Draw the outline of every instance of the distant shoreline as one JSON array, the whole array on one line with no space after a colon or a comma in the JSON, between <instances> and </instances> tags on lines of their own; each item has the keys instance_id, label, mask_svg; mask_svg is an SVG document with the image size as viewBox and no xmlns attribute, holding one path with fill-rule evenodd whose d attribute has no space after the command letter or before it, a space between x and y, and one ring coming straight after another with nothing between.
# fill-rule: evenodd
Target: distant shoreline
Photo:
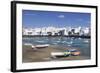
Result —
<instances>
[{"instance_id":1,"label":"distant shoreline","mask_svg":"<svg viewBox=\"0 0 100 73\"><path fill-rule=\"evenodd\" d=\"M69 37L76 38L91 38L91 36L79 36L73 35L67 36L63 35L65 36L58 36L54 35L54 36L42 35L22 35L22 37L67 37L71 38Z\"/></svg>"}]
</instances>

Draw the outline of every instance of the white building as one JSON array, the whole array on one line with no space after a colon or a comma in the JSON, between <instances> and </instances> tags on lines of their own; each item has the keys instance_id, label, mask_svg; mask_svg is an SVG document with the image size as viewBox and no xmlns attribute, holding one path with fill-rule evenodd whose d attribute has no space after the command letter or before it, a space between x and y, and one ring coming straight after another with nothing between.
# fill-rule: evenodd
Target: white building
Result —
<instances>
[{"instance_id":1,"label":"white building","mask_svg":"<svg viewBox=\"0 0 100 73\"><path fill-rule=\"evenodd\" d=\"M82 28L80 27L76 28L75 29L75 33L80 33Z\"/></svg>"},{"instance_id":2,"label":"white building","mask_svg":"<svg viewBox=\"0 0 100 73\"><path fill-rule=\"evenodd\" d=\"M90 33L90 29L88 27L84 28L83 32L84 30L84 35L89 35Z\"/></svg>"},{"instance_id":3,"label":"white building","mask_svg":"<svg viewBox=\"0 0 100 73\"><path fill-rule=\"evenodd\" d=\"M23 28L23 35L34 35L34 30L30 28L25 29L27 28Z\"/></svg>"},{"instance_id":4,"label":"white building","mask_svg":"<svg viewBox=\"0 0 100 73\"><path fill-rule=\"evenodd\" d=\"M43 36L48 35L53 35L51 36L58 35L64 35L68 36L69 34L70 31L72 35L81 35L79 36L84 35L89 35L90 33L90 28L86 27L86 28L79 27L75 28L67 27L60 28L52 27L44 27L40 28L23 28L23 35L45 35ZM72 31L73 30L75 31Z\"/></svg>"}]
</instances>

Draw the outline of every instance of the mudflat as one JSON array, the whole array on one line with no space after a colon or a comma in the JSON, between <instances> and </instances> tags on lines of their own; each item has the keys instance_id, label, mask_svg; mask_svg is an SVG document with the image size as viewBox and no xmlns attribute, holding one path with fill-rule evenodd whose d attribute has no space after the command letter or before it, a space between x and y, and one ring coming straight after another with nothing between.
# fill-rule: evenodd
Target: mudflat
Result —
<instances>
[{"instance_id":1,"label":"mudflat","mask_svg":"<svg viewBox=\"0 0 100 73\"><path fill-rule=\"evenodd\" d=\"M80 55L81 56L70 56L66 57L56 58L55 59L51 57L51 52L63 52L68 49L70 48L62 48L60 49L59 47L55 46L50 46L48 47L35 50L32 49L31 46L29 46L23 45L22 52L22 61L23 63L36 62L40 62L53 61L61 61L65 60L63 61L74 60L83 60L88 59L88 57Z\"/></svg>"}]
</instances>

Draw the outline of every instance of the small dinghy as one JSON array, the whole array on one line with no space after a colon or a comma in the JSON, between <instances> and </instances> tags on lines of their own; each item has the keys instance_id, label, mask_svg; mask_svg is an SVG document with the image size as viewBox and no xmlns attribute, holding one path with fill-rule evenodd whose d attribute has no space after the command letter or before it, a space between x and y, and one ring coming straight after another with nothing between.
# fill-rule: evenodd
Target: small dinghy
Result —
<instances>
[{"instance_id":1,"label":"small dinghy","mask_svg":"<svg viewBox=\"0 0 100 73\"><path fill-rule=\"evenodd\" d=\"M45 44L43 45L32 45L32 49L38 49L45 48L49 46L49 44Z\"/></svg>"},{"instance_id":2,"label":"small dinghy","mask_svg":"<svg viewBox=\"0 0 100 73\"><path fill-rule=\"evenodd\" d=\"M69 49L69 52L71 52L71 55L74 56L78 56L82 53L78 50L76 49Z\"/></svg>"},{"instance_id":3,"label":"small dinghy","mask_svg":"<svg viewBox=\"0 0 100 73\"><path fill-rule=\"evenodd\" d=\"M70 52L68 51L64 52L51 52L51 57L54 58L67 57L70 55Z\"/></svg>"}]
</instances>

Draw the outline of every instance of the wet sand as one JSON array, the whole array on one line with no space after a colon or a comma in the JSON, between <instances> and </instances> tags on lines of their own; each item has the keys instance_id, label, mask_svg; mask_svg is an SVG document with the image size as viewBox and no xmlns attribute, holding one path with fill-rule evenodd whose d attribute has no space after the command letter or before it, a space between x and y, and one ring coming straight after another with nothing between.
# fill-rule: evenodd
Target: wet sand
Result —
<instances>
[{"instance_id":1,"label":"wet sand","mask_svg":"<svg viewBox=\"0 0 100 73\"><path fill-rule=\"evenodd\" d=\"M70 60L83 60L90 59L88 57L80 55L81 56L71 56L58 58L54 59L55 58L51 58L51 52L62 52L70 48L65 48L59 49L59 46L58 48L54 46L50 46L46 48L42 48L37 50L36 51L31 48L31 46L29 46L23 45L22 54L23 58L22 56L23 60L22 58L23 63L34 62L39 62L52 61L60 61L65 60L63 61L67 60L65 61Z\"/></svg>"}]
</instances>

